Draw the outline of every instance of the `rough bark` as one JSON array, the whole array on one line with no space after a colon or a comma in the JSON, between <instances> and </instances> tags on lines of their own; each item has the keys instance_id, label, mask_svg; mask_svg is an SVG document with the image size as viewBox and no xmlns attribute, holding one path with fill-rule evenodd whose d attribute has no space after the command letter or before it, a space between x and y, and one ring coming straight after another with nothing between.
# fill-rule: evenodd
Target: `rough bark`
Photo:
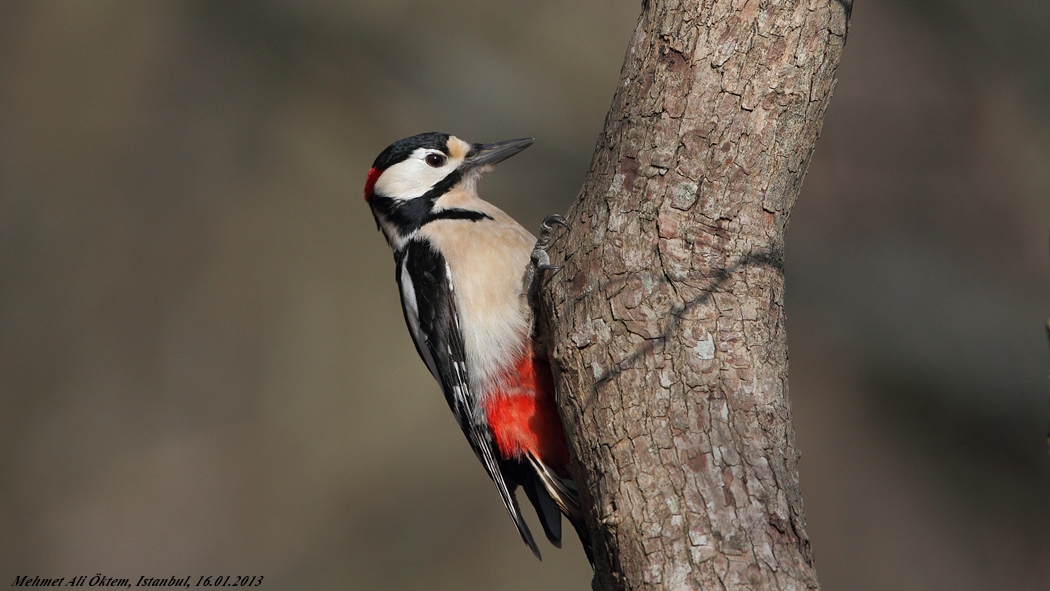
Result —
<instances>
[{"instance_id":1,"label":"rough bark","mask_svg":"<svg viewBox=\"0 0 1050 591\"><path fill-rule=\"evenodd\" d=\"M556 239L551 259L564 267L547 277L543 298L552 358L558 374L558 395L571 441L597 560L596 589L818 589L798 482L796 449L787 394L787 349L784 325L783 233L803 180L834 85L835 71L849 25L849 1L703 0L699 2L646 1L628 51L619 85L583 189L567 215L571 230Z\"/></svg>"}]
</instances>

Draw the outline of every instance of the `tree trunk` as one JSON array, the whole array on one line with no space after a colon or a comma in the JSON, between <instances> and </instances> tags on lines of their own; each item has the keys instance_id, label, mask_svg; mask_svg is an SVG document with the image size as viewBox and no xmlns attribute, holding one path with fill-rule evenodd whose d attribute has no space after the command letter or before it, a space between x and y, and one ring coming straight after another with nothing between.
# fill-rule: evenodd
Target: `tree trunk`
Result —
<instances>
[{"instance_id":1,"label":"tree trunk","mask_svg":"<svg viewBox=\"0 0 1050 591\"><path fill-rule=\"evenodd\" d=\"M542 304L563 413L595 551L595 589L818 589L805 523L787 391L787 350L784 326L784 232L817 139L847 32L851 0L779 2L764 0L644 1L642 14L628 50L619 85L583 189L567 215L571 231L556 237L551 259L565 267L547 276Z\"/></svg>"}]
</instances>

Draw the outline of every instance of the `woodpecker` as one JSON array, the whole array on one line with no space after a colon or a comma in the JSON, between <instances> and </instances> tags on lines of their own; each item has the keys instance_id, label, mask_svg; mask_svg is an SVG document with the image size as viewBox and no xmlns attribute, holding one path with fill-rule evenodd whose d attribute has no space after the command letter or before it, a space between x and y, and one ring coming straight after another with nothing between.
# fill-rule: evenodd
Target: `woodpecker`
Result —
<instances>
[{"instance_id":1,"label":"woodpecker","mask_svg":"<svg viewBox=\"0 0 1050 591\"><path fill-rule=\"evenodd\" d=\"M393 251L403 313L417 351L438 384L460 428L494 484L521 537L538 559L541 555L513 494L520 485L533 505L548 540L560 548L562 513L577 530L589 559L592 554L582 519L577 489L568 472L569 451L553 394L553 380L549 364L533 347L534 319L530 295L542 271L552 269L545 251L554 225L566 225L559 215L544 219L539 240L502 210L478 197L476 187L481 174L534 143L530 137L487 144L469 143L446 133L432 132L401 139L380 152L368 173L363 193L376 222Z\"/></svg>"}]
</instances>

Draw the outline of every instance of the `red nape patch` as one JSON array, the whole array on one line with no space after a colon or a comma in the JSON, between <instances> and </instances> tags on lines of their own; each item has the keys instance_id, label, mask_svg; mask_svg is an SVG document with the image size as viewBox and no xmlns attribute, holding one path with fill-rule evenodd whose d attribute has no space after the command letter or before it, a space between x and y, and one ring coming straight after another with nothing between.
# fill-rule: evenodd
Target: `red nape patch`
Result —
<instances>
[{"instance_id":1,"label":"red nape patch","mask_svg":"<svg viewBox=\"0 0 1050 591\"><path fill-rule=\"evenodd\" d=\"M562 423L555 404L551 371L547 362L527 355L518 361L514 370L500 389L489 394L485 404L487 417L497 447L503 459L519 458L526 452L530 452L556 472L564 474L568 464L569 456Z\"/></svg>"},{"instance_id":2,"label":"red nape patch","mask_svg":"<svg viewBox=\"0 0 1050 591\"><path fill-rule=\"evenodd\" d=\"M383 171L372 166L369 171L367 176L366 183L364 187L364 197L366 201L369 201L373 193L375 183Z\"/></svg>"}]
</instances>

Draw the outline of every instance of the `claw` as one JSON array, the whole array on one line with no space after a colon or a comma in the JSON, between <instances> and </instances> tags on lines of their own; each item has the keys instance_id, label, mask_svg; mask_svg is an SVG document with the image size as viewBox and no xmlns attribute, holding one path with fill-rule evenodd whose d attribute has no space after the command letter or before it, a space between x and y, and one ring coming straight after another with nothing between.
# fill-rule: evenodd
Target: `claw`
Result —
<instances>
[{"instance_id":1,"label":"claw","mask_svg":"<svg viewBox=\"0 0 1050 591\"><path fill-rule=\"evenodd\" d=\"M570 228L561 214L554 213L556 214L551 214L545 217L541 223L541 231L550 231L556 225L566 228Z\"/></svg>"},{"instance_id":2,"label":"claw","mask_svg":"<svg viewBox=\"0 0 1050 591\"><path fill-rule=\"evenodd\" d=\"M533 299L536 297L536 291L540 278L544 272L561 270L562 265L552 265L546 250L550 243L554 226L569 227L562 216L558 214L552 214L545 217L540 226L539 236L532 251L530 259L530 265L527 270L524 279L524 288L523 292Z\"/></svg>"}]
</instances>

